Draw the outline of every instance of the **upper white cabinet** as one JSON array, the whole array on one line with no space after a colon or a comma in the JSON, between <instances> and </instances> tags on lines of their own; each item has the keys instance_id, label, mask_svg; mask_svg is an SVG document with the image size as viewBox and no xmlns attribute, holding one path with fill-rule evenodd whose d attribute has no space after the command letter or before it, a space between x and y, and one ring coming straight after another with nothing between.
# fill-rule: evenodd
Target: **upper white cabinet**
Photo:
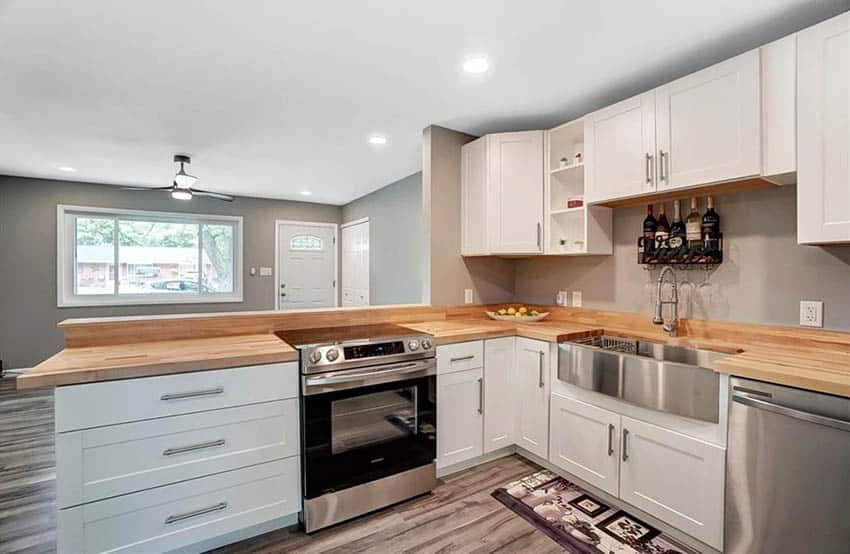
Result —
<instances>
[{"instance_id":1,"label":"upper white cabinet","mask_svg":"<svg viewBox=\"0 0 850 554\"><path fill-rule=\"evenodd\" d=\"M797 124L798 164L797 175L798 243L817 244L850 242L850 13L845 13L798 33Z\"/></svg>"},{"instance_id":2,"label":"upper white cabinet","mask_svg":"<svg viewBox=\"0 0 850 554\"><path fill-rule=\"evenodd\" d=\"M526 338L516 338L517 377L518 411L516 444L525 449L543 458L548 456L549 422L549 384L550 376L549 365L550 361L549 344L545 342Z\"/></svg>"},{"instance_id":3,"label":"upper white cabinet","mask_svg":"<svg viewBox=\"0 0 850 554\"><path fill-rule=\"evenodd\" d=\"M513 254L538 254L543 252L543 231L544 145L543 130L486 135L462 147L461 227L463 255Z\"/></svg>"},{"instance_id":4,"label":"upper white cabinet","mask_svg":"<svg viewBox=\"0 0 850 554\"><path fill-rule=\"evenodd\" d=\"M657 157L656 183L659 191L757 176L761 170L761 151L760 54L758 50L753 50L657 88L655 92Z\"/></svg>"},{"instance_id":5,"label":"upper white cabinet","mask_svg":"<svg viewBox=\"0 0 850 554\"><path fill-rule=\"evenodd\" d=\"M485 341L484 350L485 354L484 377L484 453L488 453L514 444L515 414L516 385L515 370L515 337L505 337Z\"/></svg>"}]
</instances>

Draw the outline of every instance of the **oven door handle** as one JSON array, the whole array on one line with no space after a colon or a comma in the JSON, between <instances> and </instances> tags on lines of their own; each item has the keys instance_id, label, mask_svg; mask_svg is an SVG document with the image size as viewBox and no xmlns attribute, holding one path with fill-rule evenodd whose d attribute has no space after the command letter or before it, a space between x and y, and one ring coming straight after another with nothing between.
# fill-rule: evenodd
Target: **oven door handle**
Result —
<instances>
[{"instance_id":1,"label":"oven door handle","mask_svg":"<svg viewBox=\"0 0 850 554\"><path fill-rule=\"evenodd\" d=\"M433 358L428 360L396 364L384 369L368 371L359 370L341 371L316 376L304 377L304 394L307 395L330 391L395 381L410 378L412 374L416 373L415 377L436 375L436 364Z\"/></svg>"}]
</instances>

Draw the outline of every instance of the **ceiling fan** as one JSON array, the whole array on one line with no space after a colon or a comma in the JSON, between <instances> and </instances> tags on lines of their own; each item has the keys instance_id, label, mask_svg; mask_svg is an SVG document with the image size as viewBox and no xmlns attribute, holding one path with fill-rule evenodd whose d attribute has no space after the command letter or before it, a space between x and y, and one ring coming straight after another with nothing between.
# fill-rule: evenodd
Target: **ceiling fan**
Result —
<instances>
[{"instance_id":1,"label":"ceiling fan","mask_svg":"<svg viewBox=\"0 0 850 554\"><path fill-rule=\"evenodd\" d=\"M194 196L215 198L215 199L232 202L235 197L225 194L207 191L192 187L198 180L198 178L185 172L184 164L190 164L191 160L190 156L182 154L176 154L173 161L180 164L180 168L174 178L172 185L163 187L121 187L125 190L140 191L154 191L169 192L172 198L180 200L191 200Z\"/></svg>"}]
</instances>

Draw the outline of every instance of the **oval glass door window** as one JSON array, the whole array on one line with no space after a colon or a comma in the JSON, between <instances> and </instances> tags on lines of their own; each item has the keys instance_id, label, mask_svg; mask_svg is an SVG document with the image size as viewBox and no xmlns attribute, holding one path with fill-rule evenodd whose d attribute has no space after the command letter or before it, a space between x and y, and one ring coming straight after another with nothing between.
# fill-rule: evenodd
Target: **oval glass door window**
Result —
<instances>
[{"instance_id":1,"label":"oval glass door window","mask_svg":"<svg viewBox=\"0 0 850 554\"><path fill-rule=\"evenodd\" d=\"M290 240L290 250L311 251L319 251L323 250L323 239L313 235L294 235Z\"/></svg>"}]
</instances>

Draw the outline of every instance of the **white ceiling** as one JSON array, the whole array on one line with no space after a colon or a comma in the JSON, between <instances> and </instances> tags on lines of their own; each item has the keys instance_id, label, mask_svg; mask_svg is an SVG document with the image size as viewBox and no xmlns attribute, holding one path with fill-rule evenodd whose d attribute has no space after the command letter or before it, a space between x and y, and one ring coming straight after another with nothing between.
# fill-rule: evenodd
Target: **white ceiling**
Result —
<instances>
[{"instance_id":1,"label":"white ceiling","mask_svg":"<svg viewBox=\"0 0 850 554\"><path fill-rule=\"evenodd\" d=\"M127 185L164 186L173 174L172 153L187 152L194 156L190 171L202 178L198 187L235 194L304 200L299 191L312 190L311 201L342 204L421 169L421 129L432 123L476 134L494 131L549 127L788 33L849 8L850 0L644 0L640 1L588 0L433 0L422 2L402 0L277 1L175 0L98 1L0 0L0 173ZM491 71L475 78L462 73L462 59L480 52L491 60ZM371 133L384 133L390 140L383 148L367 144ZM72 175L57 170L63 164L79 169Z\"/></svg>"}]
</instances>

